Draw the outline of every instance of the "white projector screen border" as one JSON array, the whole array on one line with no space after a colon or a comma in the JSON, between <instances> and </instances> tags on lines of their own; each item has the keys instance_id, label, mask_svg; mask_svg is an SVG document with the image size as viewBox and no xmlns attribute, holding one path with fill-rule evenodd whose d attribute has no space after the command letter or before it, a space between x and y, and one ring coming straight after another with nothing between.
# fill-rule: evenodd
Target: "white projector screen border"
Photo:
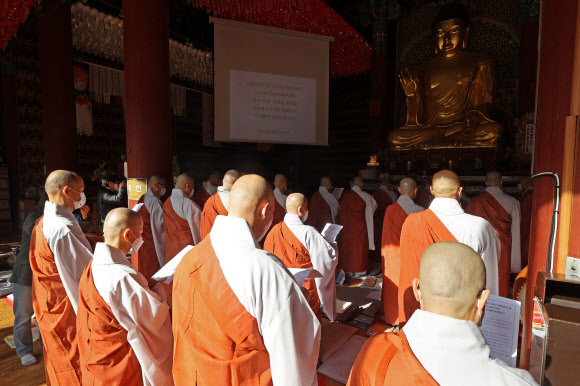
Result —
<instances>
[{"instance_id":1,"label":"white projector screen border","mask_svg":"<svg viewBox=\"0 0 580 386\"><path fill-rule=\"evenodd\" d=\"M214 115L214 140L224 142L242 142L313 145L328 146L329 78L330 43L334 41L332 37L289 30L211 17L209 22L214 24L214 97L215 102ZM230 75L232 71L239 76L253 74L258 77L274 77L278 76L282 79L289 79L305 85L308 90L313 83L316 91L314 115L315 135L308 135L300 140L277 139L273 140L266 132L261 138L241 138L239 133L233 137L230 125ZM307 120L311 113L307 106L297 107L297 119Z\"/></svg>"}]
</instances>

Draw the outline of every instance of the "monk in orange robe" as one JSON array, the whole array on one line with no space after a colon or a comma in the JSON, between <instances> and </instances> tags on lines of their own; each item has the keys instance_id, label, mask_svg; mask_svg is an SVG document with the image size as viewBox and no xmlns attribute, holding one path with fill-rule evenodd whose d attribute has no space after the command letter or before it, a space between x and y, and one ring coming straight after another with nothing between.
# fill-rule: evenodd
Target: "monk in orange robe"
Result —
<instances>
[{"instance_id":1,"label":"monk in orange robe","mask_svg":"<svg viewBox=\"0 0 580 386\"><path fill-rule=\"evenodd\" d=\"M201 239L203 239L209 234L217 216L219 215L228 216L229 193L234 183L241 175L239 171L231 169L224 174L223 185L218 187L218 191L207 200L203 208L201 216Z\"/></svg>"},{"instance_id":2,"label":"monk in orange robe","mask_svg":"<svg viewBox=\"0 0 580 386\"><path fill-rule=\"evenodd\" d=\"M501 246L501 253L498 265L499 269L499 295L507 298L510 284L510 272L518 273L521 269L520 233L520 203L514 198L507 195L501 191L502 181L502 177L500 173L496 171L491 171L486 176L486 191L478 195L472 199L466 209L467 213L484 218L492 225L499 235Z\"/></svg>"},{"instance_id":3,"label":"monk in orange robe","mask_svg":"<svg viewBox=\"0 0 580 386\"><path fill-rule=\"evenodd\" d=\"M421 206L414 204L413 200L417 193L417 186L415 181L411 178L403 178L398 189L401 195L398 199L396 203L388 207L385 214L382 230L381 252L383 273L383 281L382 294L381 298L385 317L385 322L392 325L398 325L398 299L399 277L401 264L400 255L400 241L403 224L410 214L420 212L424 210Z\"/></svg>"},{"instance_id":4,"label":"monk in orange robe","mask_svg":"<svg viewBox=\"0 0 580 386\"><path fill-rule=\"evenodd\" d=\"M431 201L432 201L433 197L430 191L431 185L431 183L427 181L424 186L419 188L415 199L415 203L420 206L421 206L426 209L428 208Z\"/></svg>"},{"instance_id":5,"label":"monk in orange robe","mask_svg":"<svg viewBox=\"0 0 580 386\"><path fill-rule=\"evenodd\" d=\"M352 189L344 194L341 201L342 204L339 216L341 225L343 226L338 242L340 254L339 266L346 272L358 274L363 274L367 272L369 250L375 250L374 240L373 215L377 208L377 204L370 194L362 191L363 181L360 177L353 178L353 185Z\"/></svg>"},{"instance_id":6,"label":"monk in orange robe","mask_svg":"<svg viewBox=\"0 0 580 386\"><path fill-rule=\"evenodd\" d=\"M372 256L378 257L380 254L380 248L384 216L388 206L396 202L397 196L390 188L389 176L387 175L381 175L381 184L378 189L375 190L372 195L378 206L377 210L374 215L374 230L375 252Z\"/></svg>"},{"instance_id":7,"label":"monk in orange robe","mask_svg":"<svg viewBox=\"0 0 580 386\"><path fill-rule=\"evenodd\" d=\"M532 209L532 202L533 192L532 179L529 177L521 177L520 182L521 188L523 189L522 196L520 203L521 211L520 235L521 239L521 264L523 268L528 265L529 242L530 236L531 215Z\"/></svg>"},{"instance_id":8,"label":"monk in orange robe","mask_svg":"<svg viewBox=\"0 0 580 386\"><path fill-rule=\"evenodd\" d=\"M194 196L194 200L202 209L206 202L211 196L217 192L217 188L219 185L221 178L220 172L214 169L210 175L207 181L203 181L201 188L197 189Z\"/></svg>"},{"instance_id":9,"label":"monk in orange robe","mask_svg":"<svg viewBox=\"0 0 580 386\"><path fill-rule=\"evenodd\" d=\"M311 198L310 203L308 225L313 226L321 233L327 223L335 224L338 223L338 217L340 206L336 198L332 195L333 185L332 181L330 177L324 176L321 180L318 192L315 192Z\"/></svg>"}]
</instances>

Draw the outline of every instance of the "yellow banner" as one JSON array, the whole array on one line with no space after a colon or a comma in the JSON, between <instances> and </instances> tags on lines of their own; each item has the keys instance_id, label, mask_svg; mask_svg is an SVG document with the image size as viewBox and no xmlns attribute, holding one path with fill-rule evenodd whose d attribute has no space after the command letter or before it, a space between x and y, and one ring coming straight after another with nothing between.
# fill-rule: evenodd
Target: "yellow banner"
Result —
<instances>
[{"instance_id":1,"label":"yellow banner","mask_svg":"<svg viewBox=\"0 0 580 386\"><path fill-rule=\"evenodd\" d=\"M147 189L147 179L143 178L129 178L127 181L128 199L133 200L138 200L146 193Z\"/></svg>"}]
</instances>

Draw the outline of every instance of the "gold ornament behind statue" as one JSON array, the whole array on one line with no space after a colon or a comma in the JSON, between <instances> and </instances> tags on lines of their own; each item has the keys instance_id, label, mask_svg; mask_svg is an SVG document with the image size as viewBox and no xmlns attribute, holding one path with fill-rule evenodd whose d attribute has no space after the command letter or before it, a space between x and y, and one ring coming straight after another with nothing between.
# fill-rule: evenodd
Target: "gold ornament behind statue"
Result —
<instances>
[{"instance_id":1,"label":"gold ornament behind statue","mask_svg":"<svg viewBox=\"0 0 580 386\"><path fill-rule=\"evenodd\" d=\"M437 49L435 57L413 70L403 69L399 75L401 85L406 96L407 108L407 120L404 126L389 133L388 140L393 150L453 148L497 147L503 128L501 124L491 119L489 112L492 105L494 81L492 59L486 55L464 51L470 27L466 13L460 5L452 3L441 7L432 26Z\"/></svg>"}]
</instances>

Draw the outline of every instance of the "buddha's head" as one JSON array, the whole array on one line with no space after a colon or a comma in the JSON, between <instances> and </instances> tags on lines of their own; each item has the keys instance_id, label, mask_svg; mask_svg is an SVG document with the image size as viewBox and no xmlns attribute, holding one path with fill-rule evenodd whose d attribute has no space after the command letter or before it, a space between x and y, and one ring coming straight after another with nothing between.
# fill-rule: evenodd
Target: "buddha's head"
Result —
<instances>
[{"instance_id":1,"label":"buddha's head","mask_svg":"<svg viewBox=\"0 0 580 386\"><path fill-rule=\"evenodd\" d=\"M434 20L432 26L432 30L436 45L436 54L447 56L452 56L459 51L465 49L469 30L469 19L464 9L461 5L455 3L451 3L441 7Z\"/></svg>"}]
</instances>

